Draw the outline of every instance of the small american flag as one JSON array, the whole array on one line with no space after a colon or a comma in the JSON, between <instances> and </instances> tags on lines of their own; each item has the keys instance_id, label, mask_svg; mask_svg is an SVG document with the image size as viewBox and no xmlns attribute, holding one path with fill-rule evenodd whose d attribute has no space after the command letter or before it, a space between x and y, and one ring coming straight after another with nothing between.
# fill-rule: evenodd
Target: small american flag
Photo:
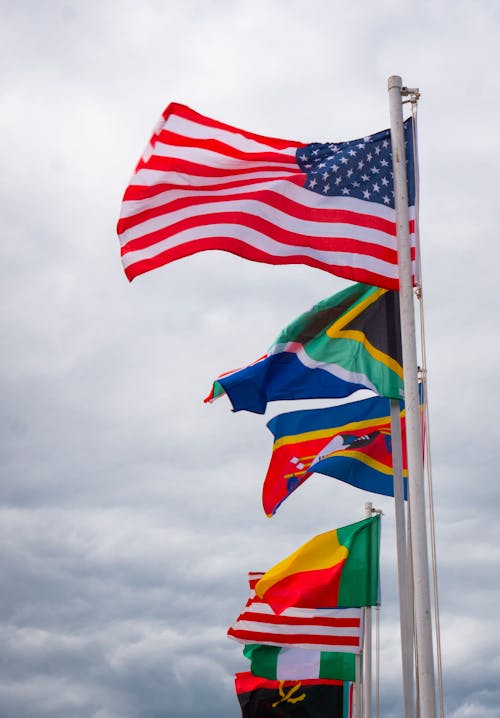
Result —
<instances>
[{"instance_id":1,"label":"small american flag","mask_svg":"<svg viewBox=\"0 0 500 718\"><path fill-rule=\"evenodd\" d=\"M272 610L271 606L257 596L255 592L255 584L265 574L256 572L249 572L250 596L244 610L227 632L227 636L245 644L258 644L290 647L349 653L360 653L362 649L363 625L363 608L324 608L314 609L290 607L278 615Z\"/></svg>"},{"instance_id":2,"label":"small american flag","mask_svg":"<svg viewBox=\"0 0 500 718\"><path fill-rule=\"evenodd\" d=\"M390 130L386 130L360 139L346 142L309 144L260 136L205 117L185 106L173 103L166 108L125 192L118 228L123 266L129 279L178 259L206 250L223 250L253 261L275 264L303 264L318 268L344 278L392 289L398 289L397 247ZM405 126L412 259L415 260L414 177L412 123L410 118Z\"/></svg>"}]
</instances>

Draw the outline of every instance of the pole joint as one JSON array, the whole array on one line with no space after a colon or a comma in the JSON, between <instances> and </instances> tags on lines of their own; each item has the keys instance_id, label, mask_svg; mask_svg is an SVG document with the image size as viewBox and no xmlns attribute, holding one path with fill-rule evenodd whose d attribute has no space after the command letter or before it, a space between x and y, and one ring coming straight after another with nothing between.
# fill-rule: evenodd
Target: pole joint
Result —
<instances>
[{"instance_id":1,"label":"pole joint","mask_svg":"<svg viewBox=\"0 0 500 718\"><path fill-rule=\"evenodd\" d=\"M415 106L420 98L420 92L418 88L410 88L403 86L400 91L402 97L409 97L410 99L402 102L402 104L410 104Z\"/></svg>"},{"instance_id":2,"label":"pole joint","mask_svg":"<svg viewBox=\"0 0 500 718\"><path fill-rule=\"evenodd\" d=\"M404 96L409 96L415 100L418 100L420 97L420 93L419 88L410 88L402 85L401 90L401 95Z\"/></svg>"},{"instance_id":3,"label":"pole joint","mask_svg":"<svg viewBox=\"0 0 500 718\"><path fill-rule=\"evenodd\" d=\"M422 367L418 366L417 371L418 382L422 382L426 380L428 372L427 369Z\"/></svg>"}]
</instances>

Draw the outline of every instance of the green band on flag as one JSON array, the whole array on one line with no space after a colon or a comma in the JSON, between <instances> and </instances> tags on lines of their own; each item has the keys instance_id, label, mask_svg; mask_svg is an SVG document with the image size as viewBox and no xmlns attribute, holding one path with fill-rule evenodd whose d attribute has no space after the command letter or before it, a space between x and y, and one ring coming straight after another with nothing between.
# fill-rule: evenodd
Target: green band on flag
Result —
<instances>
[{"instance_id":1,"label":"green band on flag","mask_svg":"<svg viewBox=\"0 0 500 718\"><path fill-rule=\"evenodd\" d=\"M294 648L269 646L258 644L245 645L243 651L244 655L251 661L251 671L254 675L272 680L298 680L314 678L350 681L355 681L355 654L332 651L328 652Z\"/></svg>"}]
</instances>

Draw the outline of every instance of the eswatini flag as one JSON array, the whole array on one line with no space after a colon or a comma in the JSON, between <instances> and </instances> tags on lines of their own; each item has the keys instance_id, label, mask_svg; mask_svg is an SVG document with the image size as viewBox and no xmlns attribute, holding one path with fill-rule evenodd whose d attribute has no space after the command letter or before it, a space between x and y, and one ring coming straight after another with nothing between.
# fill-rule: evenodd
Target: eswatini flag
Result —
<instances>
[{"instance_id":1,"label":"eswatini flag","mask_svg":"<svg viewBox=\"0 0 500 718\"><path fill-rule=\"evenodd\" d=\"M264 356L245 367L219 376L205 402L213 400L226 393L235 411L245 410L264 414L268 401L319 398L344 398L361 389L368 389L382 396L397 399L403 397L403 375L398 292L392 291L357 283L320 302L297 318L282 331Z\"/></svg>"},{"instance_id":2,"label":"eswatini flag","mask_svg":"<svg viewBox=\"0 0 500 718\"><path fill-rule=\"evenodd\" d=\"M383 495L394 496L390 406L390 400L383 397L373 397L326 408L301 410L278 415L266 424L274 437L272 455L262 489L262 500L265 513L271 517L284 500L315 472L343 481L363 490ZM406 498L407 470L405 412L401 408L400 417L402 441L404 494Z\"/></svg>"},{"instance_id":3,"label":"eswatini flag","mask_svg":"<svg viewBox=\"0 0 500 718\"><path fill-rule=\"evenodd\" d=\"M129 279L178 259L206 250L223 250L252 261L274 264L305 264L345 278L391 289L399 287L390 129L351 141L331 143L308 143L272 138L252 133L204 116L181 104L171 103L165 110L125 192L117 228L121 246L122 263ZM408 171L409 227L415 260L413 124L410 118L404 123Z\"/></svg>"},{"instance_id":4,"label":"eswatini flag","mask_svg":"<svg viewBox=\"0 0 500 718\"><path fill-rule=\"evenodd\" d=\"M349 707L351 703L350 695L351 691L351 684L332 680L305 679L300 681L270 680L255 676L250 672L235 674L235 689L242 712L242 718L325 718L348 718L350 714Z\"/></svg>"},{"instance_id":5,"label":"eswatini flag","mask_svg":"<svg viewBox=\"0 0 500 718\"><path fill-rule=\"evenodd\" d=\"M376 515L358 522L316 536L266 572L255 586L255 593L270 605L278 615L290 606L301 607L359 607L376 605L379 597L379 547L380 517Z\"/></svg>"}]
</instances>

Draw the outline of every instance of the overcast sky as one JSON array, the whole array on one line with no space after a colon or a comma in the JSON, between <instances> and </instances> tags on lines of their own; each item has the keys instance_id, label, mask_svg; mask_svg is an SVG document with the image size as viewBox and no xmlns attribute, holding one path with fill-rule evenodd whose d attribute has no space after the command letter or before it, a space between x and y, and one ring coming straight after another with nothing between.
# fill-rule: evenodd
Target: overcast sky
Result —
<instances>
[{"instance_id":1,"label":"overcast sky","mask_svg":"<svg viewBox=\"0 0 500 718\"><path fill-rule=\"evenodd\" d=\"M232 674L247 667L239 646L224 635L247 599L247 570L265 570L316 534L361 519L365 500L383 509L381 644L381 701L384 718L400 717L402 710L392 502L320 476L312 477L268 520L259 499L272 444L266 421L293 404L272 404L265 417L231 411L225 398L209 406L202 402L217 374L261 356L287 322L347 283L311 267L258 265L224 253L206 252L141 276L130 285L122 271L115 228L124 188L162 110L171 101L181 102L206 115L261 134L309 142L353 139L389 126L387 76L398 74L406 85L420 88L419 121L422 256L446 715L450 718L497 718L500 714L500 572L498 398L498 154L500 10L497 0L360 0L354 4L335 0L85 0L0 0L0 73L2 353L0 358L2 393L0 551L2 561L0 715L5 718L225 718L239 715Z\"/></svg>"}]
</instances>

